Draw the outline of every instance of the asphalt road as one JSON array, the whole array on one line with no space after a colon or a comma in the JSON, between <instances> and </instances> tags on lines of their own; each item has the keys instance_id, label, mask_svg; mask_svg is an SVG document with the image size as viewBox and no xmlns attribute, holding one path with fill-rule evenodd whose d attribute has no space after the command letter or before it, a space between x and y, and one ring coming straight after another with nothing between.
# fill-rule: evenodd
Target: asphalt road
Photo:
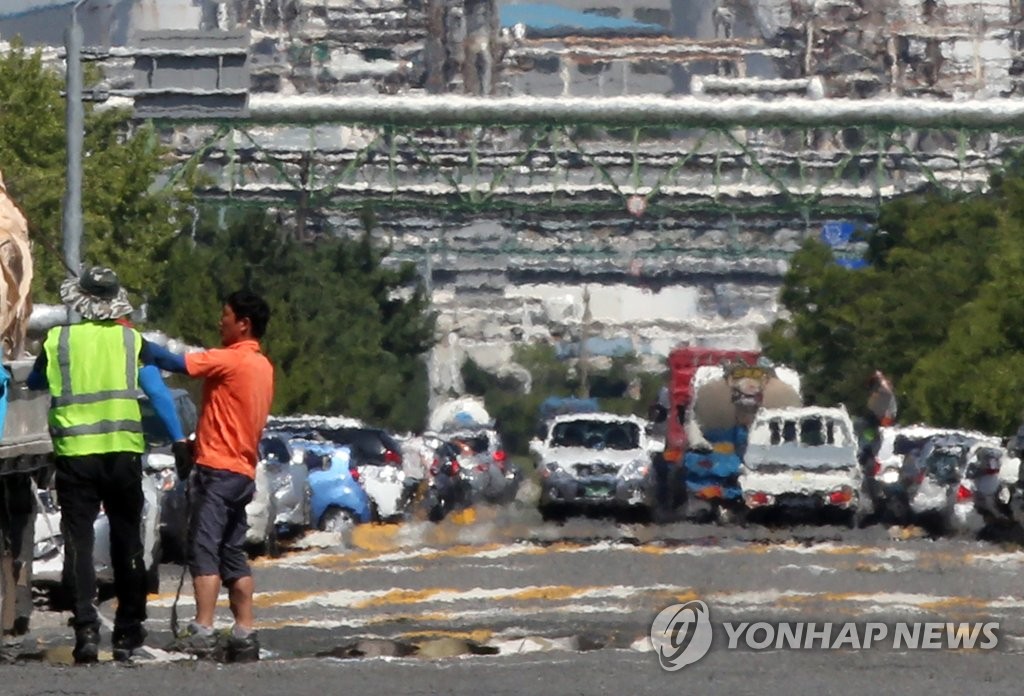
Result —
<instances>
[{"instance_id":1,"label":"asphalt road","mask_svg":"<svg viewBox=\"0 0 1024 696\"><path fill-rule=\"evenodd\" d=\"M224 694L226 687L251 694L363 692L517 694L541 691L554 694L713 690L744 695L784 686L789 694L854 694L870 690L906 694L949 692L1020 693L1019 666L1024 645L1024 601L1018 590L1024 556L1016 547L962 538L931 540L904 529L813 527L745 529L692 524L634 525L580 518L561 525L543 524L534 511L483 511L470 521L361 527L343 542L317 533L299 540L283 557L256 562L257 615L265 659L257 666L165 661L167 654L129 666L68 667L71 639L64 613L40 609L34 618L35 659L4 668L4 694L72 693ZM869 647L847 643L840 649L753 649L742 640L730 650L725 625L796 622L854 624L883 623L891 635L899 623L999 624L993 649L940 646L934 649L911 649L884 639ZM662 670L649 638L652 619L666 606L697 599L708 605L714 638L707 656L672 673ZM150 645L160 647L169 643L168 620L179 568L167 565L160 593L150 599ZM186 620L193 607L187 586L179 606ZM220 610L223 626L231 625L226 605ZM108 600L100 609L109 618L114 612Z\"/></svg>"}]
</instances>

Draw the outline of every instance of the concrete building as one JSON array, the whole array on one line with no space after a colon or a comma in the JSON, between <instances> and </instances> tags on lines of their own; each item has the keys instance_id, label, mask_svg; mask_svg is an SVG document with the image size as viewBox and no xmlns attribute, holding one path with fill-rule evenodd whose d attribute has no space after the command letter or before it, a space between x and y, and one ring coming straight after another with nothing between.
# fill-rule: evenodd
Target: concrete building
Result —
<instances>
[{"instance_id":1,"label":"concrete building","mask_svg":"<svg viewBox=\"0 0 1024 696\"><path fill-rule=\"evenodd\" d=\"M1021 4L1005 0L561 0L524 16L524 3L498 0L91 0L82 10L89 45L130 44L133 30L163 28L250 27L252 91L285 95L305 93L354 95L452 93L562 96L682 95L697 91L722 98L741 93L773 98L779 89L837 97L918 96L931 99L1012 98L1020 94L1024 66ZM529 212L442 216L383 210L378 213L398 255L424 263L445 335L456 339L439 347L439 361L468 352L489 365L509 359L513 345L529 340L579 340L589 297L590 335L631 346L655 360L677 342L747 348L756 345L758 331L779 316L776 294L788 257L807 236L817 235L830 218L811 211L740 218L719 212L636 217L623 208L619 214L593 218ZM0 16L0 38L23 34L31 43L60 44L69 5L55 0L26 0L25 11ZM743 143L776 157L813 160L828 171L852 146L840 139L794 139L783 134L748 129ZM332 162L346 162L372 135L358 128L322 127L316 139ZM316 211L307 223L321 233L358 234L357 216L338 211ZM310 133L296 127L259 133L273 148L302 148ZM981 173L1007 143L979 137L966 151ZM629 167L631 144L612 140L593 144L609 167ZM958 145L921 138L908 145L935 161L952 160ZM693 142L673 137L644 142L645 162L657 162L659 147L678 153ZM184 157L202 142L203 128L189 126L170 137ZM523 181L567 168L554 156L531 162ZM695 158L687 182L696 188L707 185L712 158ZM466 147L456 138L436 137L422 145L456 158ZM125 86L130 73L113 61L108 66L112 86ZM730 171L738 185L757 178L757 171ZM266 184L277 174L268 164L257 177ZM419 183L427 186L435 175L424 168Z\"/></svg>"}]
</instances>

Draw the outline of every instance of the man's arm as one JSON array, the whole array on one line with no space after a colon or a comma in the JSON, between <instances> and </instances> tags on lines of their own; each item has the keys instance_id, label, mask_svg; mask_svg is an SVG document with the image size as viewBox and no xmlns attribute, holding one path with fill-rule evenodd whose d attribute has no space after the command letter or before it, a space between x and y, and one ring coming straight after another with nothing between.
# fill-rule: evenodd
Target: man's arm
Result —
<instances>
[{"instance_id":1,"label":"man's arm","mask_svg":"<svg viewBox=\"0 0 1024 696\"><path fill-rule=\"evenodd\" d=\"M157 367L153 365L144 365L139 371L139 384L143 391L149 398L157 415L163 423L173 441L185 441L185 435L176 411L171 393L164 382Z\"/></svg>"},{"instance_id":2,"label":"man's arm","mask_svg":"<svg viewBox=\"0 0 1024 696\"><path fill-rule=\"evenodd\" d=\"M26 384L30 390L46 390L49 388L47 376L47 360L45 351L41 350L35 361L32 369L26 380Z\"/></svg>"},{"instance_id":3,"label":"man's arm","mask_svg":"<svg viewBox=\"0 0 1024 696\"><path fill-rule=\"evenodd\" d=\"M160 369L170 372L181 374L188 374L185 363L184 356L173 353L164 347L148 341L144 340L140 351L141 362L145 365L154 365Z\"/></svg>"}]
</instances>

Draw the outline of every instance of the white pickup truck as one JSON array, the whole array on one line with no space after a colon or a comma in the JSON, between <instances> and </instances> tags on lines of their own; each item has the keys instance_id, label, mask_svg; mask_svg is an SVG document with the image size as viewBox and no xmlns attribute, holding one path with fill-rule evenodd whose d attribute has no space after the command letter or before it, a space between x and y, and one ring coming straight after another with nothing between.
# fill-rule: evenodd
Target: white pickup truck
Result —
<instances>
[{"instance_id":1,"label":"white pickup truck","mask_svg":"<svg viewBox=\"0 0 1024 696\"><path fill-rule=\"evenodd\" d=\"M857 442L850 417L844 407L803 407L779 409L763 409L758 412L750 428L748 444L739 480L748 511L776 508L802 509L810 512L841 511L850 525L858 523L866 501L862 494L863 478L857 459Z\"/></svg>"}]
</instances>

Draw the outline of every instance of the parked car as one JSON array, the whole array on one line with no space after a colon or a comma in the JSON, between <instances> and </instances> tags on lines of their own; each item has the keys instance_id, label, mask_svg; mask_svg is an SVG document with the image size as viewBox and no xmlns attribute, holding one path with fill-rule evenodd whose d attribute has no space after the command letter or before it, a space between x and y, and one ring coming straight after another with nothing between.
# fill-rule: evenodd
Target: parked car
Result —
<instances>
[{"instance_id":1,"label":"parked car","mask_svg":"<svg viewBox=\"0 0 1024 696\"><path fill-rule=\"evenodd\" d=\"M889 426L878 428L878 443L873 443L872 451L862 456L863 470L866 481L866 488L872 496L876 511L885 512L889 518L895 521L905 520L907 516L905 489L912 480L903 479L904 462L913 459L927 440L933 436L968 432L945 428L937 428L920 424L905 426Z\"/></svg>"},{"instance_id":2,"label":"parked car","mask_svg":"<svg viewBox=\"0 0 1024 696\"><path fill-rule=\"evenodd\" d=\"M261 437L258 450L259 456L255 474L256 491L246 510L249 527L247 531L247 542L253 554L275 556L280 552L279 542L281 538L300 533L309 527L310 513L307 469L300 456L296 456L286 436L276 433Z\"/></svg>"},{"instance_id":3,"label":"parked car","mask_svg":"<svg viewBox=\"0 0 1024 696\"><path fill-rule=\"evenodd\" d=\"M473 492L472 483L460 462L461 448L441 438L426 438L436 446L426 482L426 488L421 503L427 519L433 522L439 522L454 512L466 509L473 505Z\"/></svg>"},{"instance_id":4,"label":"parked car","mask_svg":"<svg viewBox=\"0 0 1024 696\"><path fill-rule=\"evenodd\" d=\"M384 429L369 427L343 427L341 428L322 428L316 429L323 438L334 444L347 447L350 453L350 459L355 469L367 465L396 465L401 468L402 460L402 447L396 438Z\"/></svg>"},{"instance_id":5,"label":"parked car","mask_svg":"<svg viewBox=\"0 0 1024 696\"><path fill-rule=\"evenodd\" d=\"M256 493L247 510L249 525L246 542L255 553L277 553L279 540L284 533L312 527L328 531L341 532L352 525L371 521L370 499L357 481L358 474L352 465L348 449L320 439L310 439L305 432L298 436L286 431L268 431L261 442L262 456L257 466Z\"/></svg>"},{"instance_id":6,"label":"parked car","mask_svg":"<svg viewBox=\"0 0 1024 696\"><path fill-rule=\"evenodd\" d=\"M904 465L903 478L908 481L906 491L908 521L916 522L938 534L957 532L977 532L988 522L1003 518L1009 519L1009 493L1012 489L1012 482L1004 481L1003 476L1015 478L1020 461L1010 456L998 438L974 433L952 433L933 436L924 443L919 454Z\"/></svg>"},{"instance_id":7,"label":"parked car","mask_svg":"<svg viewBox=\"0 0 1024 696\"><path fill-rule=\"evenodd\" d=\"M470 483L473 502L482 502L494 504L504 504L514 500L522 480L522 473L518 466L510 461L502 445L500 436L494 428L472 427L437 434L439 437L451 445L464 475Z\"/></svg>"},{"instance_id":8,"label":"parked car","mask_svg":"<svg viewBox=\"0 0 1024 696\"><path fill-rule=\"evenodd\" d=\"M653 481L651 477L651 456L662 443L648 440L645 420L632 416L625 416L607 413L583 413L557 416L551 420L544 440L534 439L530 444L541 480L540 510L546 518L559 518L574 506L649 509L654 500Z\"/></svg>"},{"instance_id":9,"label":"parked car","mask_svg":"<svg viewBox=\"0 0 1024 696\"><path fill-rule=\"evenodd\" d=\"M748 514L771 510L794 511L814 514L839 513L850 526L859 524L863 515L869 510L870 502L864 494L862 473L858 461L858 450L851 420L845 408L804 407L760 410L751 424L747 448L739 480Z\"/></svg>"},{"instance_id":10,"label":"parked car","mask_svg":"<svg viewBox=\"0 0 1024 696\"><path fill-rule=\"evenodd\" d=\"M395 436L383 429L365 426L351 426L331 427L325 422L315 421L303 427L294 422L287 430L280 431L293 438L325 442L349 449L352 476L362 487L371 501L371 516L373 520L384 521L403 518L411 499L412 488L406 484L406 476L404 472L402 446ZM273 434L277 430L268 430L268 434Z\"/></svg>"},{"instance_id":11,"label":"parked car","mask_svg":"<svg viewBox=\"0 0 1024 696\"><path fill-rule=\"evenodd\" d=\"M342 533L356 524L370 522L372 517L369 497L353 475L354 468L349 448L327 444L311 443L304 447L303 461L307 468L310 493L310 512L312 525L323 531Z\"/></svg>"},{"instance_id":12,"label":"parked car","mask_svg":"<svg viewBox=\"0 0 1024 696\"><path fill-rule=\"evenodd\" d=\"M404 460L402 446L394 435L380 428L364 427L347 427L320 431L325 438L336 445L347 447L350 453L350 463L355 478L365 491L371 503L371 518L376 521L388 521L402 518L406 513L411 500L412 489L406 485L406 475L403 468Z\"/></svg>"}]
</instances>

